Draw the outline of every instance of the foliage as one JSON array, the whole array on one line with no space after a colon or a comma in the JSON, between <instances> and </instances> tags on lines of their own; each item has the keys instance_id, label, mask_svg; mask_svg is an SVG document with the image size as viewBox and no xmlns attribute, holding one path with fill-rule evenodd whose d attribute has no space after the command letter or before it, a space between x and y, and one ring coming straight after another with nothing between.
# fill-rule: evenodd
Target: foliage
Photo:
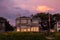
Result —
<instances>
[{"instance_id":1,"label":"foliage","mask_svg":"<svg viewBox=\"0 0 60 40\"><path fill-rule=\"evenodd\" d=\"M51 15L53 14L45 13L38 13L33 16L34 17L38 18L36 17L40 18L41 21L40 24L43 30L47 30L50 29L48 28L53 29L55 24L56 24L55 16ZM50 21L49 22L49 20L50 20ZM49 27L49 25L50 25L50 26Z\"/></svg>"},{"instance_id":2,"label":"foliage","mask_svg":"<svg viewBox=\"0 0 60 40\"><path fill-rule=\"evenodd\" d=\"M8 23L10 22L5 22L5 31L13 31L15 29Z\"/></svg>"},{"instance_id":3,"label":"foliage","mask_svg":"<svg viewBox=\"0 0 60 40\"><path fill-rule=\"evenodd\" d=\"M56 19L56 21L59 21L60 19L60 14L58 13L53 15Z\"/></svg>"},{"instance_id":4,"label":"foliage","mask_svg":"<svg viewBox=\"0 0 60 40\"><path fill-rule=\"evenodd\" d=\"M9 23L6 18L2 17L0 17L0 23L3 24L4 22L5 31L13 31L14 29ZM2 25L2 28L0 28L1 30L3 27Z\"/></svg>"},{"instance_id":5,"label":"foliage","mask_svg":"<svg viewBox=\"0 0 60 40\"><path fill-rule=\"evenodd\" d=\"M13 32L15 33L6 33L0 34L0 40L47 40L43 34L39 33L22 33L16 32L18 33Z\"/></svg>"},{"instance_id":6,"label":"foliage","mask_svg":"<svg viewBox=\"0 0 60 40\"><path fill-rule=\"evenodd\" d=\"M34 33L30 32L32 33L28 32L30 33L26 32L27 33L21 32L23 33L19 32L6 32L4 33L0 33L0 40L49 40L45 37L48 37L45 35L43 34L45 33ZM50 33L48 36L49 37L54 38L51 40L60 40L60 32L55 32L57 33Z\"/></svg>"}]
</instances>

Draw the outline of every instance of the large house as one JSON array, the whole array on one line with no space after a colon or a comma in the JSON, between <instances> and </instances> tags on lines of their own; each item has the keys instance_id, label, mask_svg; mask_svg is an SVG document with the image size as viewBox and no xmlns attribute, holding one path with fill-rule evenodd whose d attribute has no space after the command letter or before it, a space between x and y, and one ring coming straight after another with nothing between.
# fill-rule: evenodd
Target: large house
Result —
<instances>
[{"instance_id":1,"label":"large house","mask_svg":"<svg viewBox=\"0 0 60 40\"><path fill-rule=\"evenodd\" d=\"M16 31L21 32L40 32L44 31L41 27L41 25L39 23L41 22L40 18L36 18L32 17L34 18L28 17L23 16L21 17L17 17L16 20ZM59 32L60 30L60 21L57 21L56 24L55 24L53 29L50 29L50 32ZM46 23L45 22L45 24L46 24Z\"/></svg>"},{"instance_id":2,"label":"large house","mask_svg":"<svg viewBox=\"0 0 60 40\"><path fill-rule=\"evenodd\" d=\"M34 18L28 17L22 16L24 17L20 17L16 18L16 27L17 27L16 31L23 32L39 32L39 23L40 19L38 18Z\"/></svg>"}]
</instances>

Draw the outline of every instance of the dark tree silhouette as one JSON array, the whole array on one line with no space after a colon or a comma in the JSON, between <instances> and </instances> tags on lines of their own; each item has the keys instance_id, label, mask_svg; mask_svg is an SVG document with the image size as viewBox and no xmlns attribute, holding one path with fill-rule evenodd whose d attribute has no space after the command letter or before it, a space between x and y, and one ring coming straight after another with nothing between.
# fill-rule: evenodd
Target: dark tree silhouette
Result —
<instances>
[{"instance_id":1,"label":"dark tree silhouette","mask_svg":"<svg viewBox=\"0 0 60 40\"><path fill-rule=\"evenodd\" d=\"M5 26L5 31L13 31L15 29L8 23L10 22L5 22L6 28Z\"/></svg>"},{"instance_id":2,"label":"dark tree silhouette","mask_svg":"<svg viewBox=\"0 0 60 40\"><path fill-rule=\"evenodd\" d=\"M41 21L40 23L43 30L53 29L56 22L55 18L52 14L46 13L38 13L32 17L39 17ZM50 16L50 24L49 21L49 14Z\"/></svg>"},{"instance_id":3,"label":"dark tree silhouette","mask_svg":"<svg viewBox=\"0 0 60 40\"><path fill-rule=\"evenodd\" d=\"M13 31L14 29L9 23L6 18L0 17L0 21L1 25L3 22L4 24L5 31ZM2 25L2 27L3 27L3 26Z\"/></svg>"},{"instance_id":4,"label":"dark tree silhouette","mask_svg":"<svg viewBox=\"0 0 60 40\"><path fill-rule=\"evenodd\" d=\"M58 13L57 13L53 15L56 19L56 21L59 21L60 19L60 14Z\"/></svg>"},{"instance_id":5,"label":"dark tree silhouette","mask_svg":"<svg viewBox=\"0 0 60 40\"><path fill-rule=\"evenodd\" d=\"M47 30L47 25L48 17L48 13L37 13L37 14L32 17L34 17L38 18L39 17L41 21L40 24L43 30Z\"/></svg>"}]
</instances>

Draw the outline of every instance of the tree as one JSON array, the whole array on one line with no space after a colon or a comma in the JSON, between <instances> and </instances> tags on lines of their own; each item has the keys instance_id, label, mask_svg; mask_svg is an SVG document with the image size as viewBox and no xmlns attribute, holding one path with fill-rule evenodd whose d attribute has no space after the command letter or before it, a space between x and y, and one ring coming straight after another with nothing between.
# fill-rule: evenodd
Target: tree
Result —
<instances>
[{"instance_id":1,"label":"tree","mask_svg":"<svg viewBox=\"0 0 60 40\"><path fill-rule=\"evenodd\" d=\"M39 17L41 21L40 24L43 30L47 30L47 23L48 17L48 13L38 13L32 17L37 17L38 18Z\"/></svg>"},{"instance_id":2,"label":"tree","mask_svg":"<svg viewBox=\"0 0 60 40\"><path fill-rule=\"evenodd\" d=\"M55 17L56 21L59 21L60 19L60 14L58 13L53 15Z\"/></svg>"},{"instance_id":3,"label":"tree","mask_svg":"<svg viewBox=\"0 0 60 40\"><path fill-rule=\"evenodd\" d=\"M38 13L32 17L39 17L41 21L40 23L42 28L43 28L43 30L53 29L56 22L57 21L53 18L55 18L52 14L46 13Z\"/></svg>"},{"instance_id":4,"label":"tree","mask_svg":"<svg viewBox=\"0 0 60 40\"><path fill-rule=\"evenodd\" d=\"M4 24L3 26L2 24L2 29L3 27L4 26L6 32L7 31L13 31L14 29L9 23L6 18L0 17L0 22L1 24L5 23Z\"/></svg>"},{"instance_id":5,"label":"tree","mask_svg":"<svg viewBox=\"0 0 60 40\"><path fill-rule=\"evenodd\" d=\"M5 26L5 31L13 31L15 29L9 24L10 23L6 21L5 23L6 27Z\"/></svg>"}]
</instances>

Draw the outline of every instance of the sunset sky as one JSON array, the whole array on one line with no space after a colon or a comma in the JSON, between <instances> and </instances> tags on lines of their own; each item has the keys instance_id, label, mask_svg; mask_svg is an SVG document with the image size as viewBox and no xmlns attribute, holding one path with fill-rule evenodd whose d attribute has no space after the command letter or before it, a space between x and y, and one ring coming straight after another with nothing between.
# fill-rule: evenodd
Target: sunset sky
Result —
<instances>
[{"instance_id":1,"label":"sunset sky","mask_svg":"<svg viewBox=\"0 0 60 40\"><path fill-rule=\"evenodd\" d=\"M27 15L35 14L39 12L47 12L56 13L60 13L60 0L0 0L0 16L7 18L10 22L10 24L14 25L15 23L15 19L19 14L22 15L29 16Z\"/></svg>"}]
</instances>

